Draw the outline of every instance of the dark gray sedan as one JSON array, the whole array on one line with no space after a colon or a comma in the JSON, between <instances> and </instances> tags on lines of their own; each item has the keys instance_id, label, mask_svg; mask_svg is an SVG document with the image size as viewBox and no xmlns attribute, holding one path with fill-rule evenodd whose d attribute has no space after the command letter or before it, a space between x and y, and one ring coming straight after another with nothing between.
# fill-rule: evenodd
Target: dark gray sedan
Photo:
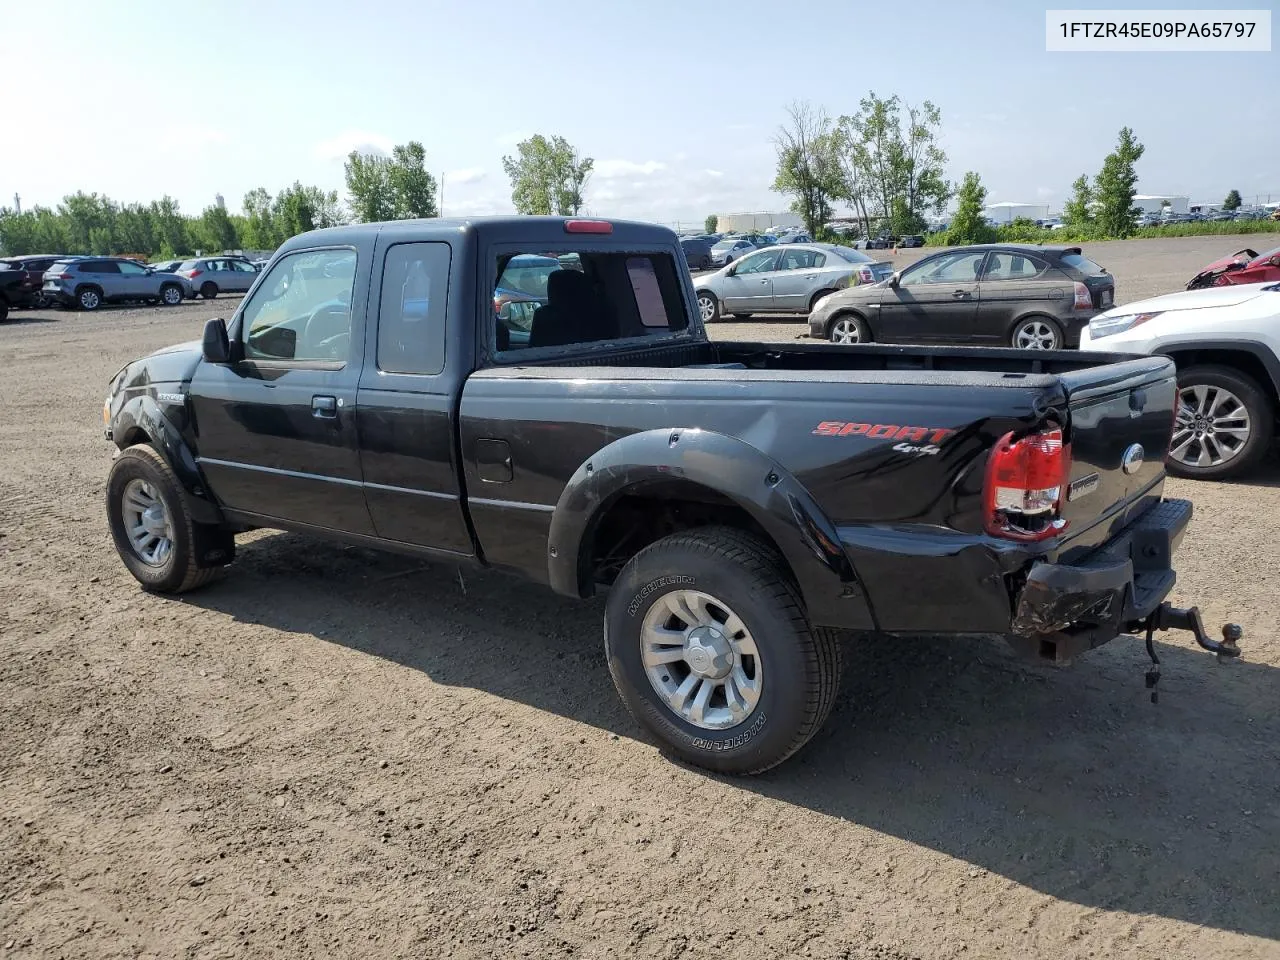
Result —
<instances>
[{"instance_id":1,"label":"dark gray sedan","mask_svg":"<svg viewBox=\"0 0 1280 960\"><path fill-rule=\"evenodd\" d=\"M882 342L997 345L1026 349L1055 349L1078 346L1081 331L1092 317L1114 304L1114 277L1083 255L1079 247L1006 244L958 247L926 257L880 283L838 291L816 303L810 317L810 336L840 343Z\"/></svg>"}]
</instances>

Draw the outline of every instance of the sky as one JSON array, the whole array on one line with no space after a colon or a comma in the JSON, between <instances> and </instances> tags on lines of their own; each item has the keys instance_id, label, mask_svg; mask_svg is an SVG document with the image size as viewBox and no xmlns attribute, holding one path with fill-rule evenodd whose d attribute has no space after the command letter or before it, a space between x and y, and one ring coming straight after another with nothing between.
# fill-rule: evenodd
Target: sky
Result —
<instances>
[{"instance_id":1,"label":"sky","mask_svg":"<svg viewBox=\"0 0 1280 960\"><path fill-rule=\"evenodd\" d=\"M276 0L191 7L127 0L112 4L59 0L56 44L46 16L5 18L4 71L7 89L23 95L29 126L0 123L0 204L51 205L77 189L143 203L168 193L194 214L222 194L231 210L257 185L273 193L296 180L344 192L343 159L351 149L384 150L411 139L424 143L432 172L443 177L443 214L461 216L512 212L502 157L532 133L564 136L596 164L586 195L589 214L692 224L712 213L784 210L788 201L770 190L776 164L774 137L790 103L804 99L836 116L854 112L868 91L939 106L949 179L978 170L992 201L1043 203L1057 212L1077 175L1096 173L1122 125L1131 125L1147 151L1138 164L1139 192L1219 202L1231 188L1280 200L1280 126L1275 101L1280 53L1046 53L1044 5L1018 0L868 4L837 0L819 5L736 0L731 3L613 0L574 4L498 0L476 3L386 0ZM1244 7L1198 0L1196 8ZM1083 8L1102 6L1078 1L1053 6Z\"/></svg>"}]
</instances>

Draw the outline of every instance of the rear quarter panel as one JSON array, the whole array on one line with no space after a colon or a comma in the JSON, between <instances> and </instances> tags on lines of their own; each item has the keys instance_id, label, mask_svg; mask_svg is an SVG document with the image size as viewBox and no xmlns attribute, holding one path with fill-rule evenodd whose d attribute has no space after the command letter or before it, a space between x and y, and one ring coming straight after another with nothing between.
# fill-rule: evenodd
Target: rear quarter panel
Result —
<instances>
[{"instance_id":1,"label":"rear quarter panel","mask_svg":"<svg viewBox=\"0 0 1280 960\"><path fill-rule=\"evenodd\" d=\"M460 427L468 507L486 561L546 582L548 534L555 505L575 471L602 448L635 432L667 428L702 429L742 439L806 489L836 529L868 594L891 597L892 608L880 617L882 629L908 629L937 619L938 611L953 606L959 584L950 578L993 578L1000 589L1001 562L991 560L990 540L982 531L981 503L986 452L998 436L1035 422L1046 401L1043 388L994 387L982 390L950 383L942 373L921 374L917 384L892 382L901 372L857 383L765 371L683 370L677 382L669 369L567 368L483 371L467 379L461 404ZM497 439L510 445L512 479L501 484L485 480L477 466L477 442ZM933 597L918 617L912 611L920 596L900 602L901 587L890 584L904 576L917 593ZM950 558L964 552L982 552L981 570L958 570ZM991 623L1008 620L1007 598L996 590ZM953 571L921 584L921 573ZM1025 559L1024 551L1012 550L1008 566ZM895 561L894 545L911 544ZM922 552L933 559L920 564Z\"/></svg>"}]
</instances>

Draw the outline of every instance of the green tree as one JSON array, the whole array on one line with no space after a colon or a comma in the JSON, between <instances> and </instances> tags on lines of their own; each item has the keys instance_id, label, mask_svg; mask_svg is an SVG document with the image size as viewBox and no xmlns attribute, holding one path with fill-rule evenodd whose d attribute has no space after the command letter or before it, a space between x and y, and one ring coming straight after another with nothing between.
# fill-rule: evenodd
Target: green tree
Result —
<instances>
[{"instance_id":1,"label":"green tree","mask_svg":"<svg viewBox=\"0 0 1280 960\"><path fill-rule=\"evenodd\" d=\"M27 211L20 214L10 208L0 208L0 253L10 256L18 256L36 252L35 243L37 227L37 217L33 211Z\"/></svg>"},{"instance_id":2,"label":"green tree","mask_svg":"<svg viewBox=\"0 0 1280 960\"><path fill-rule=\"evenodd\" d=\"M832 215L832 202L841 191L841 170L838 158L839 141L829 118L823 111L806 102L794 102L788 108L788 123L780 127L774 141L777 159L776 177L771 189L791 198L791 209L800 216L811 236L818 234Z\"/></svg>"},{"instance_id":3,"label":"green tree","mask_svg":"<svg viewBox=\"0 0 1280 960\"><path fill-rule=\"evenodd\" d=\"M985 220L982 212L985 206L987 192L976 172L970 171L965 174L957 195L957 209L952 219L946 242L951 245L961 245L977 243L992 242L996 233Z\"/></svg>"},{"instance_id":4,"label":"green tree","mask_svg":"<svg viewBox=\"0 0 1280 960\"><path fill-rule=\"evenodd\" d=\"M345 175L350 209L355 219L360 222L379 222L393 219L395 215L395 200L390 171L390 161L386 157L352 151L345 164Z\"/></svg>"},{"instance_id":5,"label":"green tree","mask_svg":"<svg viewBox=\"0 0 1280 960\"><path fill-rule=\"evenodd\" d=\"M708 234L714 234L718 225L718 216L714 214L709 214L704 221L704 232Z\"/></svg>"},{"instance_id":6,"label":"green tree","mask_svg":"<svg viewBox=\"0 0 1280 960\"><path fill-rule=\"evenodd\" d=\"M1077 230L1089 228L1093 223L1093 212L1094 194L1087 175L1082 174L1072 183L1072 195L1063 207L1062 220L1069 227Z\"/></svg>"},{"instance_id":7,"label":"green tree","mask_svg":"<svg viewBox=\"0 0 1280 960\"><path fill-rule=\"evenodd\" d=\"M1223 209L1229 211L1237 210L1242 204L1242 199L1240 193L1235 189L1231 189L1227 195L1223 204Z\"/></svg>"},{"instance_id":8,"label":"green tree","mask_svg":"<svg viewBox=\"0 0 1280 960\"><path fill-rule=\"evenodd\" d=\"M415 140L406 144L395 146L388 168L388 177L393 197L394 219L429 218L439 216L436 200L438 182L426 169L426 156L424 146Z\"/></svg>"},{"instance_id":9,"label":"green tree","mask_svg":"<svg viewBox=\"0 0 1280 960\"><path fill-rule=\"evenodd\" d=\"M838 123L839 162L843 181L839 196L855 208L869 233L872 219L884 219L895 233L913 233L924 229L927 213L941 212L952 195L952 185L943 177L947 156L937 143L942 120L939 109L929 100L917 105L904 104L898 96L880 98L872 91L860 101L858 113L841 117Z\"/></svg>"},{"instance_id":10,"label":"green tree","mask_svg":"<svg viewBox=\"0 0 1280 960\"><path fill-rule=\"evenodd\" d=\"M1134 220L1139 212L1134 206L1137 178L1135 165L1146 149L1136 139L1131 129L1126 126L1121 129L1115 150L1105 158L1101 170L1095 179L1095 189L1097 200L1097 222L1100 232L1107 236L1121 238L1129 236L1135 228Z\"/></svg>"},{"instance_id":11,"label":"green tree","mask_svg":"<svg viewBox=\"0 0 1280 960\"><path fill-rule=\"evenodd\" d=\"M593 170L594 162L591 157L581 157L576 149L560 136L546 137L539 134L517 144L517 157L503 156L503 166L512 186L512 201L518 213L529 215L576 215L583 207L585 186Z\"/></svg>"},{"instance_id":12,"label":"green tree","mask_svg":"<svg viewBox=\"0 0 1280 960\"><path fill-rule=\"evenodd\" d=\"M176 200L166 195L159 200L152 202L149 206L153 228L158 241L158 253L167 256L178 256L194 253L194 248L191 241L189 220L181 214Z\"/></svg>"},{"instance_id":13,"label":"green tree","mask_svg":"<svg viewBox=\"0 0 1280 960\"><path fill-rule=\"evenodd\" d=\"M159 251L160 243L155 233L149 208L138 204L130 204L120 208L117 214L113 239L108 244L108 253L123 252L151 256Z\"/></svg>"},{"instance_id":14,"label":"green tree","mask_svg":"<svg viewBox=\"0 0 1280 960\"><path fill-rule=\"evenodd\" d=\"M273 250L286 238L281 236L276 226L272 206L272 197L265 188L259 187L246 192L242 202L246 224L242 241L247 249L260 250Z\"/></svg>"},{"instance_id":15,"label":"green tree","mask_svg":"<svg viewBox=\"0 0 1280 960\"><path fill-rule=\"evenodd\" d=\"M191 224L191 236L196 247L204 254L217 253L224 250L240 248L240 241L235 224L223 207L215 204L205 209L197 220Z\"/></svg>"}]
</instances>

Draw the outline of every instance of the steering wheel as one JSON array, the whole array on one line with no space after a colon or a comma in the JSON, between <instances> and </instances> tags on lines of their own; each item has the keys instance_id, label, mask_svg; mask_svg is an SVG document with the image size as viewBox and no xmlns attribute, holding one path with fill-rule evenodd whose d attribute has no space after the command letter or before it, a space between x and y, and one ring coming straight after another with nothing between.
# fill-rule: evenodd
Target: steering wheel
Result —
<instances>
[{"instance_id":1,"label":"steering wheel","mask_svg":"<svg viewBox=\"0 0 1280 960\"><path fill-rule=\"evenodd\" d=\"M308 317L303 329L302 342L312 347L316 353L326 354L330 359L343 359L350 336L350 309L341 301L332 301L318 307ZM335 318L341 318L345 323L344 328L324 336L326 322L332 325Z\"/></svg>"}]
</instances>

